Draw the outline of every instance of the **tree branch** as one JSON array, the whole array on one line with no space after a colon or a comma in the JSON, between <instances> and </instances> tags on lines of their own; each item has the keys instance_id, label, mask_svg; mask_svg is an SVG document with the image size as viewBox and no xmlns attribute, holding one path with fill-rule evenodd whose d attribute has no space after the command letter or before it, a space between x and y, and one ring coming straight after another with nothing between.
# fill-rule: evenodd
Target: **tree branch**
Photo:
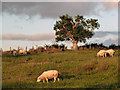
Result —
<instances>
[{"instance_id":1,"label":"tree branch","mask_svg":"<svg viewBox=\"0 0 120 90\"><path fill-rule=\"evenodd\" d=\"M63 27L66 31L66 35L67 35L73 39L74 40L76 40L72 37L74 36L66 29L64 25L63 26Z\"/></svg>"},{"instance_id":2,"label":"tree branch","mask_svg":"<svg viewBox=\"0 0 120 90\"><path fill-rule=\"evenodd\" d=\"M75 29L76 25L77 24L74 24L71 20L70 22L73 26L73 31Z\"/></svg>"},{"instance_id":3,"label":"tree branch","mask_svg":"<svg viewBox=\"0 0 120 90\"><path fill-rule=\"evenodd\" d=\"M65 29L62 28L58 30L60 30L60 31Z\"/></svg>"}]
</instances>

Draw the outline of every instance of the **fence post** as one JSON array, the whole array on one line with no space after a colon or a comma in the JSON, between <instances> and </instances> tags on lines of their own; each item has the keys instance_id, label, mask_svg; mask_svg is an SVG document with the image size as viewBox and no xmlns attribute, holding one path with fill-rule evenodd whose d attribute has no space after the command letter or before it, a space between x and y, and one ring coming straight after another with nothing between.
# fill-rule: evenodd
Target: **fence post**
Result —
<instances>
[{"instance_id":1,"label":"fence post","mask_svg":"<svg viewBox=\"0 0 120 90\"><path fill-rule=\"evenodd\" d=\"M19 46L18 48L18 53L19 51Z\"/></svg>"},{"instance_id":2,"label":"fence post","mask_svg":"<svg viewBox=\"0 0 120 90\"><path fill-rule=\"evenodd\" d=\"M10 55L12 53L11 50L11 46L10 49Z\"/></svg>"},{"instance_id":3,"label":"fence post","mask_svg":"<svg viewBox=\"0 0 120 90\"><path fill-rule=\"evenodd\" d=\"M32 46L32 52L34 52L34 46Z\"/></svg>"},{"instance_id":4,"label":"fence post","mask_svg":"<svg viewBox=\"0 0 120 90\"><path fill-rule=\"evenodd\" d=\"M27 51L27 45L26 47L26 53Z\"/></svg>"},{"instance_id":5,"label":"fence post","mask_svg":"<svg viewBox=\"0 0 120 90\"><path fill-rule=\"evenodd\" d=\"M89 48L90 50L91 48L91 44Z\"/></svg>"}]
</instances>

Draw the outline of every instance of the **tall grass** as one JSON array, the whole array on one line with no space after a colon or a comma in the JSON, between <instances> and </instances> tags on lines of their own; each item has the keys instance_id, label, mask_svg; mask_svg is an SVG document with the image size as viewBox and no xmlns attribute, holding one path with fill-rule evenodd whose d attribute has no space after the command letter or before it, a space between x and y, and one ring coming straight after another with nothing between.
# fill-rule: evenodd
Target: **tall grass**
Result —
<instances>
[{"instance_id":1,"label":"tall grass","mask_svg":"<svg viewBox=\"0 0 120 90\"><path fill-rule=\"evenodd\" d=\"M114 57L107 57L103 58L101 57L97 57L96 54L99 51L97 50L86 50L72 51L68 50L63 52L61 51L56 51L49 53L45 53L35 54L24 56L16 56L18 57L10 56L3 56L2 59L2 87L5 88L115 88L119 87L118 82L118 51L117 49ZM59 83L57 80L54 84L53 80L50 80L48 84L40 82L41 83L37 83L36 80L39 75L46 70L50 70L51 69L55 69L59 71L60 75L60 79Z\"/></svg>"}]
</instances>

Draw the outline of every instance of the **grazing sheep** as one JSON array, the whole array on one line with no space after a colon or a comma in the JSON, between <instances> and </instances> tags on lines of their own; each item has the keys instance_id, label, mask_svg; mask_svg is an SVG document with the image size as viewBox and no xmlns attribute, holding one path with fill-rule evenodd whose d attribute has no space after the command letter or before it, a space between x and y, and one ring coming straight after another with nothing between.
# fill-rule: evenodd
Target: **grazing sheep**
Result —
<instances>
[{"instance_id":1,"label":"grazing sheep","mask_svg":"<svg viewBox=\"0 0 120 90\"><path fill-rule=\"evenodd\" d=\"M37 78L37 82L40 82L43 78L43 84L45 82L45 78L48 84L48 79L50 79L54 78L54 83L56 81L56 77L59 82L59 80L58 75L59 77L59 72L56 70L47 70L49 71L45 71Z\"/></svg>"},{"instance_id":2,"label":"grazing sheep","mask_svg":"<svg viewBox=\"0 0 120 90\"><path fill-rule=\"evenodd\" d=\"M113 49L108 49L110 50L106 50L106 54L107 52L110 56L114 57L113 56L115 52Z\"/></svg>"},{"instance_id":3,"label":"grazing sheep","mask_svg":"<svg viewBox=\"0 0 120 90\"><path fill-rule=\"evenodd\" d=\"M106 58L106 51L105 50L101 50L97 53L97 57L101 56L104 57L105 56Z\"/></svg>"},{"instance_id":4,"label":"grazing sheep","mask_svg":"<svg viewBox=\"0 0 120 90\"><path fill-rule=\"evenodd\" d=\"M16 56L17 55L17 51L13 51L13 55Z\"/></svg>"},{"instance_id":5,"label":"grazing sheep","mask_svg":"<svg viewBox=\"0 0 120 90\"><path fill-rule=\"evenodd\" d=\"M21 50L20 49L19 54L27 54L27 52L23 50Z\"/></svg>"}]
</instances>

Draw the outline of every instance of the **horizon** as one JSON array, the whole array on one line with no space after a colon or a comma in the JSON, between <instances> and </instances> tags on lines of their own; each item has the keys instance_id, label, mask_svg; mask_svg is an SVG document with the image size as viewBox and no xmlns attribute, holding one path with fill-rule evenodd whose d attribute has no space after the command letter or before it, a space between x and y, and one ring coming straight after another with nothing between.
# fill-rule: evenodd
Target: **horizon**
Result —
<instances>
[{"instance_id":1,"label":"horizon","mask_svg":"<svg viewBox=\"0 0 120 90\"><path fill-rule=\"evenodd\" d=\"M3 47L2 49L5 51L9 50L10 46L12 48L18 48L18 46L25 49L26 45L28 48L32 48L32 46L36 47L36 45L40 46L44 46L46 43L46 45L50 45L55 43L59 44L63 43L63 44L67 45L67 46L69 50L72 46L72 42L70 41L56 42L54 36L52 39L44 40L33 40L21 39L17 40L13 39L14 40L8 39L10 40L5 39L7 40L2 40L2 46L3 44L2 48ZM103 45L108 46L112 44L118 45L119 44L120 46L120 43L118 41L118 32L105 32L107 33L100 31L96 33L95 34L91 39L87 40L87 42L85 43L80 43L79 41L78 46L87 44L88 42L88 44L93 43L99 43L97 44L103 43Z\"/></svg>"}]
</instances>

